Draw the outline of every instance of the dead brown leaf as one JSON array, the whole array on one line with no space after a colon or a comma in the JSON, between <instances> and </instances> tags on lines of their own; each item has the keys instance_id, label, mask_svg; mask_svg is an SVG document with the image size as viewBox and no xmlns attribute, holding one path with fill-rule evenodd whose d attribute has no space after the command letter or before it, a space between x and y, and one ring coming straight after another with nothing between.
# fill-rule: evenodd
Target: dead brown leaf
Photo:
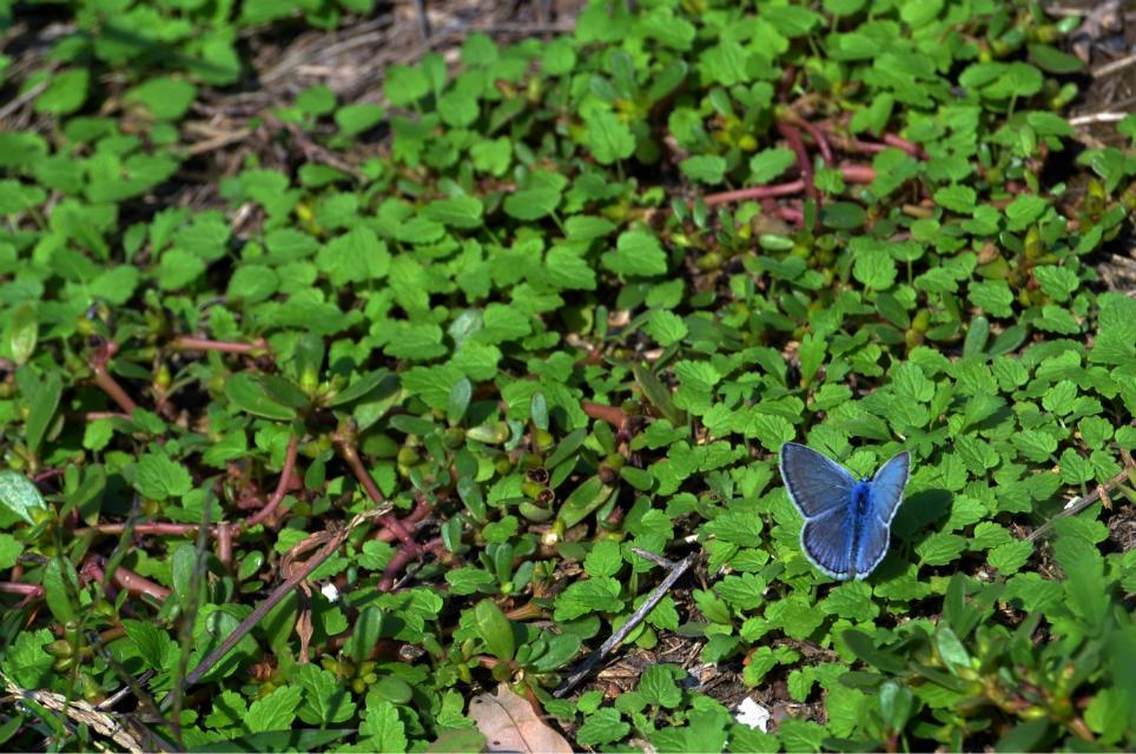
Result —
<instances>
[{"instance_id":1,"label":"dead brown leaf","mask_svg":"<svg viewBox=\"0 0 1136 754\"><path fill-rule=\"evenodd\" d=\"M570 744L556 731L541 720L527 700L511 691L506 684L501 684L494 695L483 693L473 698L470 705L470 716L487 740L485 752L538 752L542 754L571 754L573 750Z\"/></svg>"}]
</instances>

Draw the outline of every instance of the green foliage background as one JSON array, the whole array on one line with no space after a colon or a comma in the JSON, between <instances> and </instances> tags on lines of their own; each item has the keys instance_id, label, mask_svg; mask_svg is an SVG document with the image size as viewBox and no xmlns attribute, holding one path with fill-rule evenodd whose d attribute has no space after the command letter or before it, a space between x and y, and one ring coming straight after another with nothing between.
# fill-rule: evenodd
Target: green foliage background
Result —
<instances>
[{"instance_id":1,"label":"green foliage background","mask_svg":"<svg viewBox=\"0 0 1136 754\"><path fill-rule=\"evenodd\" d=\"M467 699L503 679L527 688L581 749L628 750L644 739L661 751L884 749L1104 750L1136 746L1136 571L1127 452L1136 447L1136 300L1101 283L1095 266L1131 236L1136 118L1117 124L1129 149L1084 145L1061 112L1078 94L1080 62L1059 47L1076 18L1055 26L1035 2L831 0L815 3L589 2L570 35L505 44L471 32L450 67L438 52L385 70L380 96L349 104L321 85L254 116L294 160L286 165L252 149L229 176L189 148L194 107L255 83L241 35L346 28L374 10L369 0L86 0L21 6L0 2L0 27L51 14L69 26L32 71L0 55L0 83L36 114L23 128L0 131L0 354L5 360L0 406L6 471L0 474L0 567L13 583L43 587L31 600L0 594L0 668L15 685L99 701L133 676L159 700L267 595L289 550L308 535L374 506L335 450L347 439L400 515L424 504L438 552L393 591L381 582L399 548L360 529L312 577L337 580L339 600L313 593L312 663L300 663L292 595L185 697L179 730L153 725L195 751L240 737L245 747L385 751L478 748ZM775 451L795 438L865 474L903 447L915 468L885 562L867 581L837 584L816 573L798 551L799 521L776 475ZM674 634L701 645L700 658L791 710L766 733L737 724L722 700L687 683L677 665L659 662L614 702L594 687L563 701L550 694L572 666L626 620L663 574L632 547L676 558L699 551L698 579L681 581L626 641L649 650ZM299 437L302 487L285 497L280 527L241 531L228 568L203 537L96 533L92 525L242 521L241 491L273 489L292 437ZM813 160L819 202L803 202L801 225L763 214L761 202L706 200L716 192L795 180L798 159L780 126L827 123L859 174ZM89 730L65 732L52 712L8 704L0 710L0 745L33 750L50 734L67 747L92 748ZM105 588L82 567L97 555L174 591L164 602ZM1104 483L1112 495L1032 537L1031 531ZM186 335L242 345L239 354L186 347ZM129 414L106 393L104 370L138 403ZM169 201L207 186L207 206Z\"/></svg>"}]
</instances>

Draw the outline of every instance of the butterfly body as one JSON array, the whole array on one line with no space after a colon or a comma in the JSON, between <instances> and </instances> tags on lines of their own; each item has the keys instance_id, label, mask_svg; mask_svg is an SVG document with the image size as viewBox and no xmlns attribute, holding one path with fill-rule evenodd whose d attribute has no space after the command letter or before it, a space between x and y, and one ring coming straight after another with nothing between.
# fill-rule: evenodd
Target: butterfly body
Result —
<instances>
[{"instance_id":1,"label":"butterfly body","mask_svg":"<svg viewBox=\"0 0 1136 754\"><path fill-rule=\"evenodd\" d=\"M838 580L866 578L882 561L890 544L890 526L900 504L909 473L909 456L905 451L888 461L869 479L856 479L847 469L819 453L797 443L785 443L780 452L780 470L791 500L805 520L801 533L802 550L808 560L821 571Z\"/></svg>"}]
</instances>

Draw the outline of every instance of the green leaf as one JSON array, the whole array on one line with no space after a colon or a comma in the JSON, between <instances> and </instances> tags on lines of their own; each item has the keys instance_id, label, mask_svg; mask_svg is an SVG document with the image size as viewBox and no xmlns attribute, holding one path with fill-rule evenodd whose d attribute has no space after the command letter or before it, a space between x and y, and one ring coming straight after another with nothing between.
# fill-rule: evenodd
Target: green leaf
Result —
<instances>
[{"instance_id":1,"label":"green leaf","mask_svg":"<svg viewBox=\"0 0 1136 754\"><path fill-rule=\"evenodd\" d=\"M620 740L630 732L630 725L622 721L618 710L611 708L603 708L588 716L575 734L577 743L583 746L593 747Z\"/></svg>"},{"instance_id":2,"label":"green leaf","mask_svg":"<svg viewBox=\"0 0 1136 754\"><path fill-rule=\"evenodd\" d=\"M484 599L475 606L474 612L477 630L491 655L505 662L513 659L516 649L512 625L508 619L494 601L490 599Z\"/></svg>"},{"instance_id":3,"label":"green leaf","mask_svg":"<svg viewBox=\"0 0 1136 754\"><path fill-rule=\"evenodd\" d=\"M14 362L18 365L24 365L34 354L38 338L38 322L36 308L28 301L16 307L12 314L8 334L8 348Z\"/></svg>"},{"instance_id":4,"label":"green leaf","mask_svg":"<svg viewBox=\"0 0 1136 754\"><path fill-rule=\"evenodd\" d=\"M635 139L627 125L611 112L602 110L585 117L585 143L594 157L600 164L609 165L617 161L626 159L631 156L635 149Z\"/></svg>"},{"instance_id":5,"label":"green leaf","mask_svg":"<svg viewBox=\"0 0 1136 754\"><path fill-rule=\"evenodd\" d=\"M379 104L363 102L344 106L336 111L334 119L341 132L346 136L354 136L366 132L380 123L387 116L384 110Z\"/></svg>"},{"instance_id":6,"label":"green leaf","mask_svg":"<svg viewBox=\"0 0 1136 754\"><path fill-rule=\"evenodd\" d=\"M561 199L560 192L547 187L518 190L504 200L504 211L511 217L525 221L533 221L552 214L556 209Z\"/></svg>"},{"instance_id":7,"label":"green leaf","mask_svg":"<svg viewBox=\"0 0 1136 754\"><path fill-rule=\"evenodd\" d=\"M91 72L85 68L71 68L52 75L48 86L35 100L35 110L40 113L51 115L65 115L75 112L83 105L87 98Z\"/></svg>"},{"instance_id":8,"label":"green leaf","mask_svg":"<svg viewBox=\"0 0 1136 754\"><path fill-rule=\"evenodd\" d=\"M659 664L652 664L644 671L637 688L638 692L642 694L646 703L672 709L678 706L682 700L682 691L675 682L674 675L670 666Z\"/></svg>"},{"instance_id":9,"label":"green leaf","mask_svg":"<svg viewBox=\"0 0 1136 754\"><path fill-rule=\"evenodd\" d=\"M283 686L252 703L244 720L245 727L251 733L287 730L291 727L303 695L302 689L298 686Z\"/></svg>"},{"instance_id":10,"label":"green leaf","mask_svg":"<svg viewBox=\"0 0 1136 754\"><path fill-rule=\"evenodd\" d=\"M606 501L613 491L613 487L604 484L597 475L585 481L571 493L561 506L558 516L565 528L571 528L600 507Z\"/></svg>"},{"instance_id":11,"label":"green leaf","mask_svg":"<svg viewBox=\"0 0 1136 754\"><path fill-rule=\"evenodd\" d=\"M58 372L52 371L34 386L33 391L26 397L29 409L25 425L25 442L30 452L37 453L40 445L57 410L62 392L62 381Z\"/></svg>"},{"instance_id":12,"label":"green leaf","mask_svg":"<svg viewBox=\"0 0 1136 754\"><path fill-rule=\"evenodd\" d=\"M689 331L683 319L670 311L662 310L656 310L651 312L644 329L661 346L670 346L684 339Z\"/></svg>"},{"instance_id":13,"label":"green leaf","mask_svg":"<svg viewBox=\"0 0 1136 754\"><path fill-rule=\"evenodd\" d=\"M10 470L0 471L0 504L18 516L29 524L35 524L40 515L36 511L47 511L47 506L35 484L18 472Z\"/></svg>"},{"instance_id":14,"label":"green leaf","mask_svg":"<svg viewBox=\"0 0 1136 754\"><path fill-rule=\"evenodd\" d=\"M147 453L140 458L136 465L134 487L145 497L152 500L160 501L170 498L177 498L188 494L193 487L193 479L184 466L161 453Z\"/></svg>"},{"instance_id":15,"label":"green leaf","mask_svg":"<svg viewBox=\"0 0 1136 754\"><path fill-rule=\"evenodd\" d=\"M752 182L759 184L765 184L780 176L796 162L796 154L790 149L782 147L764 149L756 154L750 159L749 166Z\"/></svg>"},{"instance_id":16,"label":"green leaf","mask_svg":"<svg viewBox=\"0 0 1136 754\"><path fill-rule=\"evenodd\" d=\"M423 214L430 219L451 227L470 229L480 227L483 223L483 203L475 197L467 196L457 196L432 202L424 208Z\"/></svg>"},{"instance_id":17,"label":"green leaf","mask_svg":"<svg viewBox=\"0 0 1136 754\"><path fill-rule=\"evenodd\" d=\"M232 375L225 384L225 396L240 409L257 416L284 421L296 418L295 410L284 405L268 396L263 380L250 373L240 372Z\"/></svg>"},{"instance_id":18,"label":"green leaf","mask_svg":"<svg viewBox=\"0 0 1136 754\"><path fill-rule=\"evenodd\" d=\"M197 88L190 82L170 76L152 78L127 92L124 99L128 102L141 104L148 110L151 116L158 120L173 121L181 119L189 109L197 95Z\"/></svg>"},{"instance_id":19,"label":"green leaf","mask_svg":"<svg viewBox=\"0 0 1136 754\"><path fill-rule=\"evenodd\" d=\"M681 172L691 179L703 183L713 185L721 183L725 174L727 164L725 159L716 155L699 155L683 160L680 164Z\"/></svg>"},{"instance_id":20,"label":"green leaf","mask_svg":"<svg viewBox=\"0 0 1136 754\"><path fill-rule=\"evenodd\" d=\"M585 572L591 577L608 577L616 575L622 567L623 559L618 543L610 540L603 540L594 544L584 561Z\"/></svg>"},{"instance_id":21,"label":"green leaf","mask_svg":"<svg viewBox=\"0 0 1136 754\"><path fill-rule=\"evenodd\" d=\"M641 231L626 231L619 236L616 251L604 253L602 260L606 268L620 275L627 276L650 276L664 274L667 270L667 257L658 240L654 235Z\"/></svg>"}]
</instances>

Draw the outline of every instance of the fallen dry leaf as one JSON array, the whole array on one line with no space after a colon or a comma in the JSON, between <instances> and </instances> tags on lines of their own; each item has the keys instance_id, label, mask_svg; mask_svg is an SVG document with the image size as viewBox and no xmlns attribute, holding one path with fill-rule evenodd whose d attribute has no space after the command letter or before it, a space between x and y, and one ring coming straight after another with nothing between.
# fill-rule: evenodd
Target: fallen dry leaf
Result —
<instances>
[{"instance_id":1,"label":"fallen dry leaf","mask_svg":"<svg viewBox=\"0 0 1136 754\"><path fill-rule=\"evenodd\" d=\"M538 752L542 754L571 754L573 750L570 744L557 732L540 719L527 700L511 691L505 684L501 684L494 695L484 693L474 697L470 704L470 716L487 740L485 752Z\"/></svg>"}]
</instances>

